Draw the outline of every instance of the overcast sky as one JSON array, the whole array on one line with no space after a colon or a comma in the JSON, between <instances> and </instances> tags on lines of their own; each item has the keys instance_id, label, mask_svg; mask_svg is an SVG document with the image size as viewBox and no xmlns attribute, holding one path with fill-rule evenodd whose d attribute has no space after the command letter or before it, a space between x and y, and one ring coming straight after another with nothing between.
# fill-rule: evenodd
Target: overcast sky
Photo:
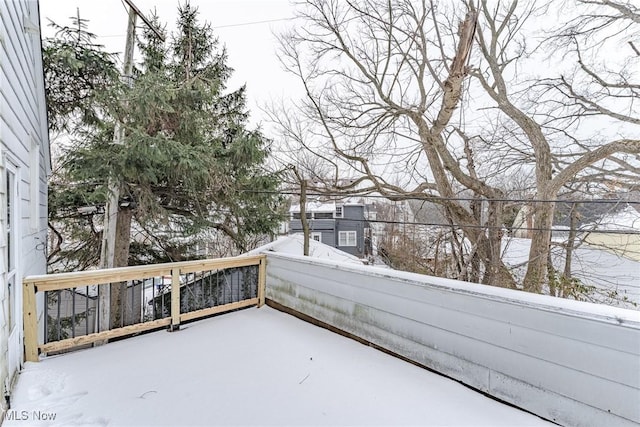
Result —
<instances>
[{"instance_id":1,"label":"overcast sky","mask_svg":"<svg viewBox=\"0 0 640 427\"><path fill-rule=\"evenodd\" d=\"M289 0L191 0L191 4L199 8L201 19L210 22L221 43L228 47L229 65L236 70L228 87L234 89L246 83L252 124L257 125L262 121L263 115L258 108L272 98L276 99L289 95L297 84L296 80L282 69L276 55L276 41L273 32L283 31L290 23L294 13ZM109 52L120 52L124 50L127 21L127 10L122 0L40 0L40 10L44 37L53 36L54 32L48 25L50 19L61 25L66 25L70 23L69 17L75 16L78 8L82 18L89 20L89 31L98 36L98 42L104 44ZM179 0L133 0L139 9L146 14L155 8L160 18L167 23L170 31L174 26ZM138 26L145 24L138 20Z\"/></svg>"}]
</instances>

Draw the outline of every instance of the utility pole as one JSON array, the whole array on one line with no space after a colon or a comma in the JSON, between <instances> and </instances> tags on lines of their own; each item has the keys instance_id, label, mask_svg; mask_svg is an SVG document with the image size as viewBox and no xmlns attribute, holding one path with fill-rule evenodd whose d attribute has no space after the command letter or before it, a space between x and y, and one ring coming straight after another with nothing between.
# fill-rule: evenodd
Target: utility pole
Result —
<instances>
[{"instance_id":1,"label":"utility pole","mask_svg":"<svg viewBox=\"0 0 640 427\"><path fill-rule=\"evenodd\" d=\"M104 213L103 231L100 261L100 268L110 268L117 267L116 258L117 229L120 211L120 186L116 179L111 178L108 185L109 191L108 199L105 206ZM136 21L138 16L149 26L160 39L164 41L164 37L140 11L131 0L125 0L129 7L127 33L124 57L122 78L126 85L131 85L135 39ZM114 302L112 297L120 292L111 292L105 285L99 288L99 331L110 330L110 305ZM113 143L117 145L123 145L125 136L124 126L118 121L115 125Z\"/></svg>"}]
</instances>

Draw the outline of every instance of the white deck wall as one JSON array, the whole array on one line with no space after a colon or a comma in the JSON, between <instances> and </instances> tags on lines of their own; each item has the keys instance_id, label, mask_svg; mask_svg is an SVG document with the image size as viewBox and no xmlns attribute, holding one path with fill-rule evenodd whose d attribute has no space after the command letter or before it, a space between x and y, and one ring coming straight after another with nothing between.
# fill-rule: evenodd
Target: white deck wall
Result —
<instances>
[{"instance_id":1,"label":"white deck wall","mask_svg":"<svg viewBox=\"0 0 640 427\"><path fill-rule=\"evenodd\" d=\"M27 275L46 273L47 177L51 170L42 64L38 2L33 0L0 1L0 389L2 393L0 407L0 416L5 403L5 397L10 391L11 383L23 359L22 336L22 278ZM7 169L16 174L15 208L13 217L15 274L12 291L15 305L13 315L16 320L18 333L11 336L8 323L9 297L8 287L7 256L8 247L6 226L7 222Z\"/></svg>"},{"instance_id":2,"label":"white deck wall","mask_svg":"<svg viewBox=\"0 0 640 427\"><path fill-rule=\"evenodd\" d=\"M631 426L640 424L640 312L467 283L392 270L355 266L295 256L268 253L267 272L267 298L408 358L507 402L564 425L587 426Z\"/></svg>"}]
</instances>

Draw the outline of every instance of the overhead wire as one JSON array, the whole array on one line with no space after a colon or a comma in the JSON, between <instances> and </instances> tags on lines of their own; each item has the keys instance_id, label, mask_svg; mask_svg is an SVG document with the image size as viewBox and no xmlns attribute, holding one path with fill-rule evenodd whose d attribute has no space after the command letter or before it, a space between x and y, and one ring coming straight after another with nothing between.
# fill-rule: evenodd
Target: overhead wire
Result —
<instances>
[{"instance_id":1,"label":"overhead wire","mask_svg":"<svg viewBox=\"0 0 640 427\"><path fill-rule=\"evenodd\" d=\"M390 201L416 200L428 202L451 201L477 201L479 198L471 197L445 197L425 194L423 195L407 195L403 194L393 195L389 195L358 193L348 194L337 192L311 192L307 191L306 195L309 196L343 198L363 198L386 199ZM549 203L578 204L586 203L601 204L624 204L624 203L640 205L640 200L612 199L546 199L524 198L487 198L483 197L479 200L492 202L490 201L509 203ZM298 195L301 193L295 191L261 190L242 190L243 193L262 194Z\"/></svg>"},{"instance_id":2,"label":"overhead wire","mask_svg":"<svg viewBox=\"0 0 640 427\"><path fill-rule=\"evenodd\" d=\"M278 19L273 19L257 21L252 21L239 23L222 25L213 26L210 28L215 29L230 28L247 26L254 25L291 20L293 18L276 18ZM110 38L121 37L125 37L127 34L112 34L110 35L101 35L100 37Z\"/></svg>"}]
</instances>

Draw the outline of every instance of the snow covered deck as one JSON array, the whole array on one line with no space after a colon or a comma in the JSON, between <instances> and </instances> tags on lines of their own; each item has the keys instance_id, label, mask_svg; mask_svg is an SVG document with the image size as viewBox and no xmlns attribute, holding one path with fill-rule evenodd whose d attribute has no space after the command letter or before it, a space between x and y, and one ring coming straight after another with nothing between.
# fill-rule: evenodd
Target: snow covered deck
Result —
<instances>
[{"instance_id":1,"label":"snow covered deck","mask_svg":"<svg viewBox=\"0 0 640 427\"><path fill-rule=\"evenodd\" d=\"M535 416L497 402L453 381L268 307L248 309L185 325L176 333L160 331L104 346L46 358L39 363L27 363L19 379L4 426L82 425L86 426L231 425L446 425L536 426L551 424Z\"/></svg>"}]
</instances>

